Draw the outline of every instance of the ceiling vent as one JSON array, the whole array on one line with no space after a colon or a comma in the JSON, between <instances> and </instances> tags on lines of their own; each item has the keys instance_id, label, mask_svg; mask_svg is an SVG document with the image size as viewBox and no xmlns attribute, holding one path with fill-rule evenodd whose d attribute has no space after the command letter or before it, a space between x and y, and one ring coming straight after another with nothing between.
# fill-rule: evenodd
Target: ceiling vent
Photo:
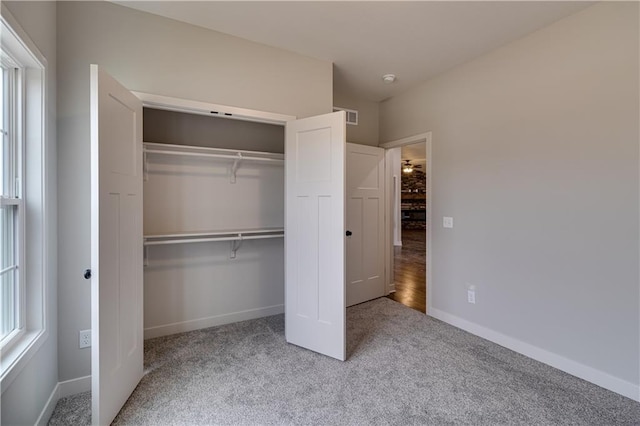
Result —
<instances>
[{"instance_id":1,"label":"ceiling vent","mask_svg":"<svg viewBox=\"0 0 640 426\"><path fill-rule=\"evenodd\" d=\"M333 109L334 112L339 111L345 111L346 113L346 123L350 125L358 125L358 111L334 106Z\"/></svg>"}]
</instances>

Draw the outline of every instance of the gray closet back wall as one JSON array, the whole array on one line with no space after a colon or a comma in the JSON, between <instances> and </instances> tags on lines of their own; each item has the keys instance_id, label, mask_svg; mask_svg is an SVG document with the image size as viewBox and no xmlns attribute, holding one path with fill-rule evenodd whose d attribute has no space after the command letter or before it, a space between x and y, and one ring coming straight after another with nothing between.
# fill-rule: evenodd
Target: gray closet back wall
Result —
<instances>
[{"instance_id":1,"label":"gray closet back wall","mask_svg":"<svg viewBox=\"0 0 640 426\"><path fill-rule=\"evenodd\" d=\"M193 114L154 109L145 107L143 112L144 140L149 142L244 150L284 153L284 126Z\"/></svg>"}]
</instances>

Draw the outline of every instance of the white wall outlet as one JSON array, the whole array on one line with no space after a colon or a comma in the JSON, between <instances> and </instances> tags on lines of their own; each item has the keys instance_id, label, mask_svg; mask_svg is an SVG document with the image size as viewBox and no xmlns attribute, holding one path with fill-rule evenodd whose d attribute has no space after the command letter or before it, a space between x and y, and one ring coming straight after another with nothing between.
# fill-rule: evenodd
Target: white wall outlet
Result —
<instances>
[{"instance_id":1,"label":"white wall outlet","mask_svg":"<svg viewBox=\"0 0 640 426\"><path fill-rule=\"evenodd\" d=\"M83 330L79 331L79 348L84 348L91 347L91 330Z\"/></svg>"},{"instance_id":2,"label":"white wall outlet","mask_svg":"<svg viewBox=\"0 0 640 426\"><path fill-rule=\"evenodd\" d=\"M468 287L467 295L467 299L468 303L474 304L476 303L475 292L475 286L472 285Z\"/></svg>"},{"instance_id":3,"label":"white wall outlet","mask_svg":"<svg viewBox=\"0 0 640 426\"><path fill-rule=\"evenodd\" d=\"M443 217L443 227L446 228L453 228L453 218L451 217Z\"/></svg>"}]
</instances>

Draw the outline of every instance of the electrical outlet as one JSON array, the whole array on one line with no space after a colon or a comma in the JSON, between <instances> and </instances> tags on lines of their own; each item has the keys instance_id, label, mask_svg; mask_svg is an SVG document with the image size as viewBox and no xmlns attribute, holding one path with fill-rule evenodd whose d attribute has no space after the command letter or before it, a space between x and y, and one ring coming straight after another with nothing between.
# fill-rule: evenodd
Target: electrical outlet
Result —
<instances>
[{"instance_id":1,"label":"electrical outlet","mask_svg":"<svg viewBox=\"0 0 640 426\"><path fill-rule=\"evenodd\" d=\"M446 228L453 228L453 218L451 217L443 217L443 227Z\"/></svg>"},{"instance_id":2,"label":"electrical outlet","mask_svg":"<svg viewBox=\"0 0 640 426\"><path fill-rule=\"evenodd\" d=\"M475 292L475 286L472 285L468 287L467 295L467 299L468 303L474 304L476 303Z\"/></svg>"},{"instance_id":3,"label":"electrical outlet","mask_svg":"<svg viewBox=\"0 0 640 426\"><path fill-rule=\"evenodd\" d=\"M91 330L83 330L79 331L79 348L84 348L91 347Z\"/></svg>"}]
</instances>

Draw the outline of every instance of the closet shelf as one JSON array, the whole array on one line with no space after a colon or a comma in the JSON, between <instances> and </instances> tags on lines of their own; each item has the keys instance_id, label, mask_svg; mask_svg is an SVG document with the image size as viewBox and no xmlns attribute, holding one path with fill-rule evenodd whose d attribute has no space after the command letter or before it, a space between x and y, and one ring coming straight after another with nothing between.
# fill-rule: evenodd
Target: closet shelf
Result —
<instances>
[{"instance_id":1,"label":"closet shelf","mask_svg":"<svg viewBox=\"0 0 640 426\"><path fill-rule=\"evenodd\" d=\"M235 184L236 178L236 173L242 161L247 161L269 163L284 165L284 154L264 152L203 147L199 147L186 145L177 145L148 142L143 142L143 156L144 180L148 180L147 155L154 155L176 156L189 157L212 158L226 159L234 161L232 162L230 182Z\"/></svg>"},{"instance_id":2,"label":"closet shelf","mask_svg":"<svg viewBox=\"0 0 640 426\"><path fill-rule=\"evenodd\" d=\"M283 154L263 153L251 151L232 150L212 148L184 146L180 145L175 145L159 144L144 142L144 153L153 154L179 156L207 157L214 158L240 159L250 161L260 161L267 162L284 163Z\"/></svg>"},{"instance_id":3,"label":"closet shelf","mask_svg":"<svg viewBox=\"0 0 640 426\"><path fill-rule=\"evenodd\" d=\"M275 238L280 238L284 237L284 228L263 228L261 229L246 229L188 233L158 234L144 236L144 246L195 243L221 241L236 241Z\"/></svg>"},{"instance_id":4,"label":"closet shelf","mask_svg":"<svg viewBox=\"0 0 640 426\"><path fill-rule=\"evenodd\" d=\"M151 246L181 244L210 242L231 241L229 258L236 259L236 253L240 248L244 240L250 240L280 238L284 238L284 228L263 228L261 229L245 229L204 232L145 235L143 244L144 246L144 265L148 266L148 247Z\"/></svg>"}]
</instances>

